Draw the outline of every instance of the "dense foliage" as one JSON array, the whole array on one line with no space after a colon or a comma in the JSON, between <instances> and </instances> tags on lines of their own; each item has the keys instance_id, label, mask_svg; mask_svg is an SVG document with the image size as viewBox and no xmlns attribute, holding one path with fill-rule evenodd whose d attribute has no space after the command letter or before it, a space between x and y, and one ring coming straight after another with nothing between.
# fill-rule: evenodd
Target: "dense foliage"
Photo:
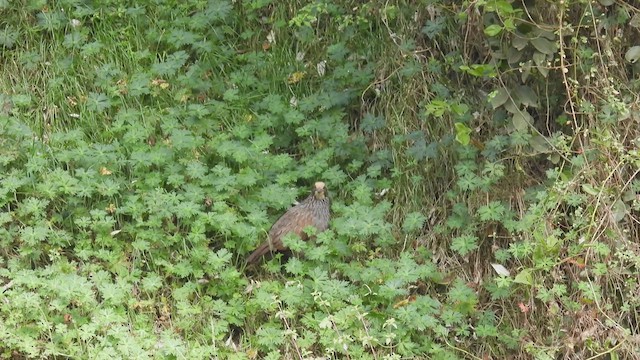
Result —
<instances>
[{"instance_id":1,"label":"dense foliage","mask_svg":"<svg viewBox=\"0 0 640 360\"><path fill-rule=\"evenodd\" d=\"M182 359L333 358L364 359L638 358L640 346L640 180L640 95L640 9L632 2L601 0L349 1L279 1L264 0L154 1L0 0L0 358ZM290 241L291 248L305 257L275 257L254 268L244 266L245 257L263 240L271 224L318 179L327 183L332 199L331 229L310 242Z\"/></svg>"}]
</instances>

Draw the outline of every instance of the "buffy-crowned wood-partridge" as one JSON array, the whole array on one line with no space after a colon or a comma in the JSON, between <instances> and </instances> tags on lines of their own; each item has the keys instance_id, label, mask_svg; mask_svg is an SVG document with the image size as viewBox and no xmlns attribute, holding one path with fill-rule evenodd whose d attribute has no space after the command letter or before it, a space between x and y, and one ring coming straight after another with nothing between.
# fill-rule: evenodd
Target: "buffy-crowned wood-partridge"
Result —
<instances>
[{"instance_id":1,"label":"buffy-crowned wood-partridge","mask_svg":"<svg viewBox=\"0 0 640 360\"><path fill-rule=\"evenodd\" d=\"M259 246L247 259L248 264L254 263L264 255L273 251L281 251L286 250L281 238L290 233L294 233L299 236L302 240L307 240L308 236L303 230L310 226L315 227L318 232L323 232L328 228L330 217L330 201L325 183L321 182L316 182L309 196L298 204L291 208L274 223L269 232L267 240Z\"/></svg>"}]
</instances>

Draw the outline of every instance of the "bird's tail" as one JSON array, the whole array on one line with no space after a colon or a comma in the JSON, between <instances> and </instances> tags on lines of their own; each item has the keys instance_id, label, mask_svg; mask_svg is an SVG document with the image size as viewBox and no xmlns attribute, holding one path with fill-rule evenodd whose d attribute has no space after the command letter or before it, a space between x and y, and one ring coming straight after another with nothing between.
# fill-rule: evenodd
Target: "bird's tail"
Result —
<instances>
[{"instance_id":1,"label":"bird's tail","mask_svg":"<svg viewBox=\"0 0 640 360\"><path fill-rule=\"evenodd\" d=\"M262 256L271 251L270 246L270 245L268 241L267 241L262 244L255 250L251 253L251 254L247 259L247 264L252 264L259 260Z\"/></svg>"}]
</instances>

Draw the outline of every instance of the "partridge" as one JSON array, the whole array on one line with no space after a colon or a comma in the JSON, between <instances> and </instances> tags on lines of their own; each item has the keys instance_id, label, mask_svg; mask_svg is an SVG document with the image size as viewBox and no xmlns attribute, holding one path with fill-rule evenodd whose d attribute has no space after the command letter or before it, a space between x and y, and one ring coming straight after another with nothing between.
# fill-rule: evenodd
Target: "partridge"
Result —
<instances>
[{"instance_id":1,"label":"partridge","mask_svg":"<svg viewBox=\"0 0 640 360\"><path fill-rule=\"evenodd\" d=\"M302 240L307 240L308 236L303 230L311 225L316 228L317 232L323 232L328 228L330 217L330 201L326 187L324 182L316 182L309 196L298 204L291 208L274 223L269 232L267 240L259 246L253 252L247 259L248 264L254 263L264 255L270 252L287 250L281 239L289 233L294 233L299 236Z\"/></svg>"}]
</instances>

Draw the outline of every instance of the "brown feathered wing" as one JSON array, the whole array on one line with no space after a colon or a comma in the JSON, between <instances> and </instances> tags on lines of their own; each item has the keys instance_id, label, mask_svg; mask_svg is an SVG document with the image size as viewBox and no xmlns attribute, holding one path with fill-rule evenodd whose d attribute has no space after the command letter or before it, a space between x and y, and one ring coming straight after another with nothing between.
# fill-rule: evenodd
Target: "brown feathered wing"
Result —
<instances>
[{"instance_id":1,"label":"brown feathered wing","mask_svg":"<svg viewBox=\"0 0 640 360\"><path fill-rule=\"evenodd\" d=\"M324 231L328 228L329 218L329 199L315 200L312 195L301 203L288 210L284 215L279 218L269 231L268 239L257 248L247 259L248 264L254 263L264 255L273 251L282 251L286 249L281 238L290 233L294 233L299 236L302 240L307 240L308 236L303 230L311 225L316 228L318 232Z\"/></svg>"},{"instance_id":2,"label":"brown feathered wing","mask_svg":"<svg viewBox=\"0 0 640 360\"><path fill-rule=\"evenodd\" d=\"M294 233L299 236L303 240L307 240L307 236L303 230L308 226L313 226L314 225L312 214L302 211L302 207L299 205L288 210L284 215L279 218L269 231L268 239L263 243L248 257L247 262L249 263L253 263L266 254L272 251L282 251L286 249L282 241L282 238L289 233Z\"/></svg>"}]
</instances>

